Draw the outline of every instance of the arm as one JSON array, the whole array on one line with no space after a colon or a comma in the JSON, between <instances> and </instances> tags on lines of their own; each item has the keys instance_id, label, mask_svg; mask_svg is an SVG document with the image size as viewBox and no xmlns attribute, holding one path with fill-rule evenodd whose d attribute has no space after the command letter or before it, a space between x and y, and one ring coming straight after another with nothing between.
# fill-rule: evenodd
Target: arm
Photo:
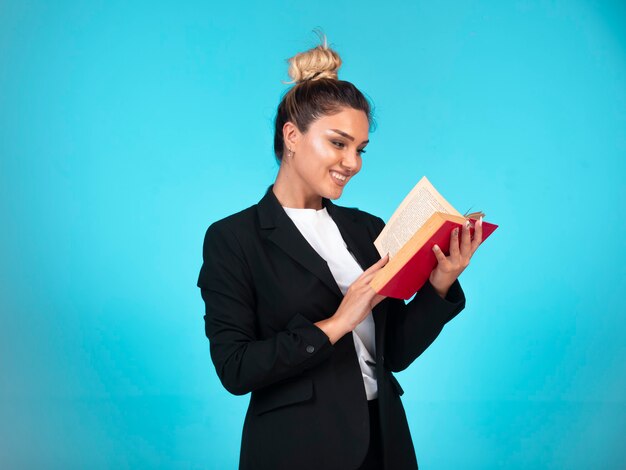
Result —
<instances>
[{"instance_id":1,"label":"arm","mask_svg":"<svg viewBox=\"0 0 626 470\"><path fill-rule=\"evenodd\" d=\"M442 330L445 324L457 315L465 306L465 296L457 279L449 289L445 299L439 296L428 280L408 304L400 299L385 299L389 304L387 316L387 326L385 344L385 362L392 372L398 372L405 369L432 344Z\"/></svg>"},{"instance_id":2,"label":"arm","mask_svg":"<svg viewBox=\"0 0 626 470\"><path fill-rule=\"evenodd\" d=\"M398 372L405 369L432 344L442 330L445 324L454 318L465 306L465 296L457 278L449 288L441 292L436 291L429 279L407 305L402 299L386 298L383 302L387 302L387 323L384 355L386 364L391 371ZM375 217L376 235L384 228L385 224L383 220Z\"/></svg>"},{"instance_id":3,"label":"arm","mask_svg":"<svg viewBox=\"0 0 626 470\"><path fill-rule=\"evenodd\" d=\"M203 251L203 262L198 281L205 307L205 333L210 342L211 357L222 384L230 393L241 395L289 377L295 376L327 359L332 353L333 348L326 334L297 311L284 330L267 339L257 339L255 295L251 274L236 237L221 224L213 224L208 229L205 237Z\"/></svg>"}]
</instances>

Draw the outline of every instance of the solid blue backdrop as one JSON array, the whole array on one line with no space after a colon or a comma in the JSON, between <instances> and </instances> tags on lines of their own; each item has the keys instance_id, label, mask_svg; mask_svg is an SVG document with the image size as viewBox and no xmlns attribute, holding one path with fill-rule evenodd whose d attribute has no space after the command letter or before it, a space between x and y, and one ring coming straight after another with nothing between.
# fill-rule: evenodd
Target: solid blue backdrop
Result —
<instances>
[{"instance_id":1,"label":"solid blue backdrop","mask_svg":"<svg viewBox=\"0 0 626 470\"><path fill-rule=\"evenodd\" d=\"M468 306L410 368L398 375L420 466L426 469L618 468L626 457L623 444L626 427L625 257L622 237L626 228L626 7L621 1L347 2L269 2L80 2L2 1L0 5L0 361L3 378L0 388L1 468L236 468L247 396L234 398L221 387L210 359L197 280L204 231L211 222L257 202L278 172L272 150L274 112L288 80L286 58L317 44L312 28L322 27L345 62L339 77L355 82L374 102L377 123L360 172L337 203L387 217L423 174L462 212L481 209L501 228L480 248L461 278Z\"/></svg>"}]
</instances>

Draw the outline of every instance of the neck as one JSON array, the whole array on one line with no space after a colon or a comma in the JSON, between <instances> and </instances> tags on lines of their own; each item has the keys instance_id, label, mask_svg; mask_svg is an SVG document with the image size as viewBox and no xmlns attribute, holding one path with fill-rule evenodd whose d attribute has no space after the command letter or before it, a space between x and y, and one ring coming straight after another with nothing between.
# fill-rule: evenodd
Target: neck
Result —
<instances>
[{"instance_id":1,"label":"neck","mask_svg":"<svg viewBox=\"0 0 626 470\"><path fill-rule=\"evenodd\" d=\"M280 168L273 187L273 191L280 204L285 207L296 208L306 208L319 210L323 208L322 197L318 194L316 194L299 179L286 170L283 163Z\"/></svg>"}]
</instances>

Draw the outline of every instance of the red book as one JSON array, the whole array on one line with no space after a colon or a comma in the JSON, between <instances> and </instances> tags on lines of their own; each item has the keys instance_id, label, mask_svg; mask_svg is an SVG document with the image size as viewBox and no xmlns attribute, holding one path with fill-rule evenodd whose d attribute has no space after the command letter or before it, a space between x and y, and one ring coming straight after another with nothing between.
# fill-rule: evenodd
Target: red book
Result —
<instances>
[{"instance_id":1,"label":"red book","mask_svg":"<svg viewBox=\"0 0 626 470\"><path fill-rule=\"evenodd\" d=\"M407 300L413 296L424 284L438 263L432 248L436 243L447 257L450 253L451 231L456 227L461 228L466 220L470 220L470 237L474 237L474 225L484 213L476 212L464 216L459 213L439 194L427 179L423 177L400 205L374 243L382 258L386 253L390 253L390 260L374 277L370 284L380 295ZM482 244L499 226L483 220ZM460 231L459 241L462 235Z\"/></svg>"}]
</instances>

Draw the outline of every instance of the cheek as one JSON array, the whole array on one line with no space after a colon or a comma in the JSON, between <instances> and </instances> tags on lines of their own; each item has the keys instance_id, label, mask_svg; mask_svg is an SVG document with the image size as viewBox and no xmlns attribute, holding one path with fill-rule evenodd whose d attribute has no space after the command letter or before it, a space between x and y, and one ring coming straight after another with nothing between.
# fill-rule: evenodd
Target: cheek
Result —
<instances>
[{"instance_id":1,"label":"cheek","mask_svg":"<svg viewBox=\"0 0 626 470\"><path fill-rule=\"evenodd\" d=\"M335 151L322 139L311 142L311 153L313 158L317 161L332 160L334 157Z\"/></svg>"}]
</instances>

